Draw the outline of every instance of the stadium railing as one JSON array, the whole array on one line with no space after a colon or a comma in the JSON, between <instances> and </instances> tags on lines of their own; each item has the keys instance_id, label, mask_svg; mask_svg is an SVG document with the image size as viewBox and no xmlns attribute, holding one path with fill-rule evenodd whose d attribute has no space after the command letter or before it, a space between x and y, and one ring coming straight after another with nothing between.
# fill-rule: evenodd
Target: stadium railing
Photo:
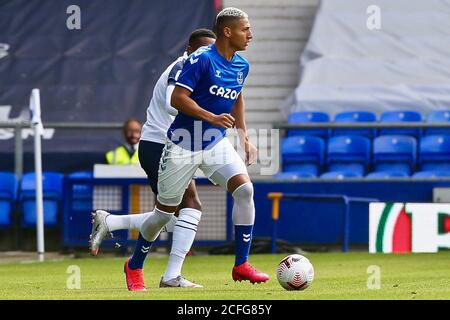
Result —
<instances>
[{"instance_id":1,"label":"stadium railing","mask_svg":"<svg viewBox=\"0 0 450 320\"><path fill-rule=\"evenodd\" d=\"M342 252L349 252L350 234L350 202L361 202L365 203L376 202L380 201L374 198L356 197L347 196L342 194L301 194L289 193L269 192L268 197L272 202L272 231L271 252L276 254L277 247L276 245L278 229L278 222L280 214L280 200L315 201L339 201L343 203L343 216L342 214L343 222L343 233Z\"/></svg>"},{"instance_id":2,"label":"stadium railing","mask_svg":"<svg viewBox=\"0 0 450 320\"><path fill-rule=\"evenodd\" d=\"M91 219L90 212L94 209L103 209L113 214L142 213L152 211L154 204L154 197L148 184L148 180L144 178L89 178L66 176L64 182L62 231L64 247L86 247L91 229ZM218 186L214 186L206 179L200 178L196 179L197 189L202 200L202 226L198 231L195 244L202 246L209 246L221 244L232 240L231 210L228 210L229 197L225 191ZM132 232L126 231L113 231L114 238L104 241L104 246L111 247L118 243L126 248L134 238ZM92 190L92 197L85 198L84 202L75 193L81 188ZM169 237L167 233L163 233L157 241L160 245L168 244ZM138 185L139 193L133 192Z\"/></svg>"},{"instance_id":3,"label":"stadium railing","mask_svg":"<svg viewBox=\"0 0 450 320\"><path fill-rule=\"evenodd\" d=\"M23 176L23 155L24 151L23 147L22 130L31 128L31 123L26 121L9 121L5 122L0 122L0 129L14 129L14 172L19 179ZM71 123L65 122L47 122L43 124L44 128L65 129L71 130L72 129L77 129L82 130L87 129L110 130L121 130L123 123L114 122L96 123L81 122L77 123L75 122Z\"/></svg>"}]
</instances>

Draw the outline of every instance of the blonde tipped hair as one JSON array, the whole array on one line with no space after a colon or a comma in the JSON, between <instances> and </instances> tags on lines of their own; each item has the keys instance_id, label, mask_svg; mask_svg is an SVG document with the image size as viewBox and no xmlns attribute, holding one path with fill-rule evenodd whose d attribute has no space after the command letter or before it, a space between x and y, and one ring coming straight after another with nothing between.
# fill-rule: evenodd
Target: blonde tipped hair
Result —
<instances>
[{"instance_id":1,"label":"blonde tipped hair","mask_svg":"<svg viewBox=\"0 0 450 320\"><path fill-rule=\"evenodd\" d=\"M241 10L233 7L229 7L225 8L219 12L216 18L214 30L217 35L220 36L223 34L223 28L227 26L234 21L242 19L248 19L248 14Z\"/></svg>"},{"instance_id":2,"label":"blonde tipped hair","mask_svg":"<svg viewBox=\"0 0 450 320\"><path fill-rule=\"evenodd\" d=\"M233 7L228 7L223 9L217 14L216 20L221 17L227 17L244 18L248 18L248 14L245 12L237 8Z\"/></svg>"}]
</instances>

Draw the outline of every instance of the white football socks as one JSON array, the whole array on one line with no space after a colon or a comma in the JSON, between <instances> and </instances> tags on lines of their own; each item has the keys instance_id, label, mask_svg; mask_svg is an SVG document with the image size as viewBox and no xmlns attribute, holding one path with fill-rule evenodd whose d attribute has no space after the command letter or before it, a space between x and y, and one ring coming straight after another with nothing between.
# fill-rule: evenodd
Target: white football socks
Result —
<instances>
[{"instance_id":1,"label":"white football socks","mask_svg":"<svg viewBox=\"0 0 450 320\"><path fill-rule=\"evenodd\" d=\"M153 242L159 235L163 227L166 223L170 221L173 216L173 213L169 213L161 210L155 207L154 211L146 217L146 218L142 223L140 230L142 237L149 242Z\"/></svg>"},{"instance_id":2,"label":"white football socks","mask_svg":"<svg viewBox=\"0 0 450 320\"><path fill-rule=\"evenodd\" d=\"M174 231L174 227L176 224L178 219L177 217L173 215L171 219L163 228L161 231L162 232L172 232Z\"/></svg>"},{"instance_id":3,"label":"white football socks","mask_svg":"<svg viewBox=\"0 0 450 320\"><path fill-rule=\"evenodd\" d=\"M177 276L181 275L181 271L184 260L192 245L197 231L197 227L201 217L201 212L198 210L190 208L185 208L180 210L178 220L173 231L173 237L171 251L166 271L163 277L163 281L167 281L177 277Z\"/></svg>"},{"instance_id":4,"label":"white football socks","mask_svg":"<svg viewBox=\"0 0 450 320\"><path fill-rule=\"evenodd\" d=\"M106 218L106 224L110 232L118 230L125 230L140 229L142 222L154 211L140 214L117 215L110 214Z\"/></svg>"},{"instance_id":5,"label":"white football socks","mask_svg":"<svg viewBox=\"0 0 450 320\"><path fill-rule=\"evenodd\" d=\"M127 230L140 229L142 223L152 211L145 213L139 214L117 215L111 214L106 217L106 224L110 232L118 230ZM173 232L174 227L177 221L177 216L172 216L171 220L164 226L161 232Z\"/></svg>"}]
</instances>

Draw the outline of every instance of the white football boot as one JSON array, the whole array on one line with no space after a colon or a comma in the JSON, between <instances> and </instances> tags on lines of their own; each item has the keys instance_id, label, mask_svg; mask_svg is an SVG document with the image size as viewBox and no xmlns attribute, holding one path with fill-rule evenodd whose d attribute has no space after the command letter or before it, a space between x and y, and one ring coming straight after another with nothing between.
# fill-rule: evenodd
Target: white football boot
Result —
<instances>
[{"instance_id":1,"label":"white football boot","mask_svg":"<svg viewBox=\"0 0 450 320\"><path fill-rule=\"evenodd\" d=\"M110 232L108 227L106 223L106 217L111 214L107 211L101 210L96 210L91 213L92 219L92 229L90 237L90 251L92 255L97 255L101 244L104 239L108 237L112 237L112 233Z\"/></svg>"},{"instance_id":2,"label":"white football boot","mask_svg":"<svg viewBox=\"0 0 450 320\"><path fill-rule=\"evenodd\" d=\"M161 288L181 288L179 287L186 288L203 288L203 286L194 283L186 279L180 275L180 276L177 277L173 279L167 281L163 281L163 277L161 277L161 280L159 286Z\"/></svg>"}]
</instances>

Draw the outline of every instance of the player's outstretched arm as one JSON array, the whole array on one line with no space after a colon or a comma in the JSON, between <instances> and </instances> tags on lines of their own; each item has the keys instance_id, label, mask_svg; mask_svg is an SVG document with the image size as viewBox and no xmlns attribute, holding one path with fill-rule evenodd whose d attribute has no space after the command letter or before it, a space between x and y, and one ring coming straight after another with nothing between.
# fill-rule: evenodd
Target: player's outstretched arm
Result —
<instances>
[{"instance_id":1,"label":"player's outstretched arm","mask_svg":"<svg viewBox=\"0 0 450 320\"><path fill-rule=\"evenodd\" d=\"M223 128L233 128L235 120L230 114L223 114L217 115L202 108L192 99L190 98L191 92L183 87L176 86L172 94L171 99L171 105L175 108L180 112L192 117L208 122L215 126Z\"/></svg>"},{"instance_id":2,"label":"player's outstretched arm","mask_svg":"<svg viewBox=\"0 0 450 320\"><path fill-rule=\"evenodd\" d=\"M234 105L231 113L235 120L235 124L238 134L240 141L241 147L244 148L246 156L245 163L246 161L246 165L251 165L256 161L257 155L257 149L249 140L247 132L245 117L245 106L243 94L241 91Z\"/></svg>"}]
</instances>

